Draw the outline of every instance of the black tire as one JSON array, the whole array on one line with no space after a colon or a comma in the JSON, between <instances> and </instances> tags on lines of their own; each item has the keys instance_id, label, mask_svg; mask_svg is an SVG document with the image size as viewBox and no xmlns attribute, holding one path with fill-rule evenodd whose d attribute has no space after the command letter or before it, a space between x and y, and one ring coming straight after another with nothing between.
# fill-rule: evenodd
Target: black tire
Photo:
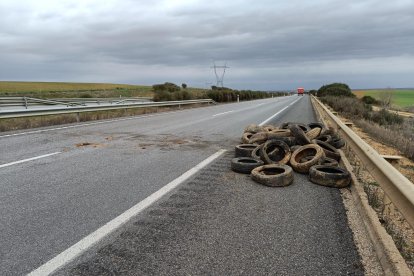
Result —
<instances>
[{"instance_id":1,"label":"black tire","mask_svg":"<svg viewBox=\"0 0 414 276\"><path fill-rule=\"evenodd\" d=\"M286 165L277 165L274 164L270 165L266 165L258 167L252 170L251 174L251 178L256 182L267 186L274 187L282 187L290 185L293 181L293 175L292 168Z\"/></svg>"},{"instance_id":2,"label":"black tire","mask_svg":"<svg viewBox=\"0 0 414 276\"><path fill-rule=\"evenodd\" d=\"M310 128L306 125L302 123L294 122L285 122L287 123L283 123L280 127L280 129L290 129L290 126L295 125L299 126L304 132L306 132L310 130Z\"/></svg>"},{"instance_id":3,"label":"black tire","mask_svg":"<svg viewBox=\"0 0 414 276\"><path fill-rule=\"evenodd\" d=\"M280 137L290 137L291 135L291 133L289 129L276 129L272 131L269 134L269 138Z\"/></svg>"},{"instance_id":4,"label":"black tire","mask_svg":"<svg viewBox=\"0 0 414 276\"><path fill-rule=\"evenodd\" d=\"M261 148L260 153L261 160L266 164L286 164L289 162L291 155L290 149L288 145L282 141L278 140L270 140L266 142L265 142Z\"/></svg>"},{"instance_id":5,"label":"black tire","mask_svg":"<svg viewBox=\"0 0 414 276\"><path fill-rule=\"evenodd\" d=\"M322 148L324 150L325 154L326 157L331 158L339 162L341 157L339 152L336 148L329 144L325 142L323 142L319 140L315 140L311 141L315 144L316 144Z\"/></svg>"},{"instance_id":6,"label":"black tire","mask_svg":"<svg viewBox=\"0 0 414 276\"><path fill-rule=\"evenodd\" d=\"M320 162L325 158L325 154L322 148L315 144L310 144L301 147L294 152L291 157L290 162L290 163L292 167L296 172L303 173L308 173L309 169ZM311 156L310 160L305 159L309 156Z\"/></svg>"},{"instance_id":7,"label":"black tire","mask_svg":"<svg viewBox=\"0 0 414 276\"><path fill-rule=\"evenodd\" d=\"M332 136L328 135L321 135L316 138L315 139L323 142L330 143L332 140Z\"/></svg>"},{"instance_id":8,"label":"black tire","mask_svg":"<svg viewBox=\"0 0 414 276\"><path fill-rule=\"evenodd\" d=\"M312 143L306 135L305 132L301 129L299 125L291 125L289 128L293 136L295 137L297 144L302 145L306 145Z\"/></svg>"},{"instance_id":9,"label":"black tire","mask_svg":"<svg viewBox=\"0 0 414 276\"><path fill-rule=\"evenodd\" d=\"M237 158L233 158L231 162L231 169L234 171L239 173L250 174L253 169L260 166L264 165L263 161L259 160L249 157L239 157Z\"/></svg>"},{"instance_id":10,"label":"black tire","mask_svg":"<svg viewBox=\"0 0 414 276\"><path fill-rule=\"evenodd\" d=\"M323 123L319 122L312 122L314 123L309 123L307 126L311 129L318 127L322 129L322 131L325 127Z\"/></svg>"},{"instance_id":11,"label":"black tire","mask_svg":"<svg viewBox=\"0 0 414 276\"><path fill-rule=\"evenodd\" d=\"M319 165L323 165L328 166L338 167L339 165L338 161L335 160L331 158L327 157L326 156L322 162L321 161Z\"/></svg>"},{"instance_id":12,"label":"black tire","mask_svg":"<svg viewBox=\"0 0 414 276\"><path fill-rule=\"evenodd\" d=\"M337 139L333 139L328 143L330 144L337 149L339 149L345 146L345 142L344 140L340 138L335 138Z\"/></svg>"},{"instance_id":13,"label":"black tire","mask_svg":"<svg viewBox=\"0 0 414 276\"><path fill-rule=\"evenodd\" d=\"M288 145L289 147L293 146L297 144L295 137L274 137L274 138L267 140L270 141L282 141Z\"/></svg>"},{"instance_id":14,"label":"black tire","mask_svg":"<svg viewBox=\"0 0 414 276\"><path fill-rule=\"evenodd\" d=\"M235 147L235 157L251 157L251 154L253 150L257 147L257 145L249 144L240 144Z\"/></svg>"},{"instance_id":15,"label":"black tire","mask_svg":"<svg viewBox=\"0 0 414 276\"><path fill-rule=\"evenodd\" d=\"M259 160L261 160L260 154L261 148L263 145L264 144L260 145L259 145L252 151L251 156L253 158Z\"/></svg>"},{"instance_id":16,"label":"black tire","mask_svg":"<svg viewBox=\"0 0 414 276\"><path fill-rule=\"evenodd\" d=\"M344 169L339 167L335 167L323 165L317 165L310 168L309 174L309 178L311 182L324 186L339 188L343 188L349 186L351 179L350 173Z\"/></svg>"}]
</instances>

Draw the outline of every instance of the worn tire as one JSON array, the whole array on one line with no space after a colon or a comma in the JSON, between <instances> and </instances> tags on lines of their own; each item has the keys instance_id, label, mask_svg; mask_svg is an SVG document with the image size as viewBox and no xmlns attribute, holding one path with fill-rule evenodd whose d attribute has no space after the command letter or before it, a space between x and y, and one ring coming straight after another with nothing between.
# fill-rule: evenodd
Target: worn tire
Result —
<instances>
[{"instance_id":1,"label":"worn tire","mask_svg":"<svg viewBox=\"0 0 414 276\"><path fill-rule=\"evenodd\" d=\"M311 182L324 186L339 188L343 188L349 186L351 179L350 173L344 169L339 167L335 167L323 165L317 165L310 168L309 174L309 178Z\"/></svg>"},{"instance_id":2,"label":"worn tire","mask_svg":"<svg viewBox=\"0 0 414 276\"><path fill-rule=\"evenodd\" d=\"M323 161L323 162L320 163L320 165L331 166L336 167L340 166L339 165L338 161L335 160L331 158L327 157L325 157Z\"/></svg>"},{"instance_id":3,"label":"worn tire","mask_svg":"<svg viewBox=\"0 0 414 276\"><path fill-rule=\"evenodd\" d=\"M330 143L332 140L332 136L330 135L321 135L316 138L315 139L323 142Z\"/></svg>"},{"instance_id":4,"label":"worn tire","mask_svg":"<svg viewBox=\"0 0 414 276\"><path fill-rule=\"evenodd\" d=\"M285 143L283 141L277 140L267 140L269 141L265 142L261 148L260 153L261 160L266 164L287 164L289 161L291 156L291 152L289 146Z\"/></svg>"},{"instance_id":5,"label":"worn tire","mask_svg":"<svg viewBox=\"0 0 414 276\"><path fill-rule=\"evenodd\" d=\"M325 154L326 157L331 158L339 162L341 157L339 152L336 148L329 144L325 142L323 142L319 140L315 140L311 141L315 144L316 144L322 148L324 150Z\"/></svg>"},{"instance_id":6,"label":"worn tire","mask_svg":"<svg viewBox=\"0 0 414 276\"><path fill-rule=\"evenodd\" d=\"M260 154L261 148L263 145L264 144L260 145L259 145L252 151L251 156L253 158L259 160L261 160Z\"/></svg>"},{"instance_id":7,"label":"worn tire","mask_svg":"<svg viewBox=\"0 0 414 276\"><path fill-rule=\"evenodd\" d=\"M249 144L240 144L235 147L235 157L251 157L251 154L253 150L257 147L257 145Z\"/></svg>"},{"instance_id":8,"label":"worn tire","mask_svg":"<svg viewBox=\"0 0 414 276\"><path fill-rule=\"evenodd\" d=\"M263 127L255 124L251 124L247 126L244 130L244 132L249 132L254 134L260 132L264 131L263 130Z\"/></svg>"},{"instance_id":9,"label":"worn tire","mask_svg":"<svg viewBox=\"0 0 414 276\"><path fill-rule=\"evenodd\" d=\"M251 178L256 182L267 186L274 187L282 187L290 185L293 181L293 175L292 168L286 165L277 165L274 164L270 165L266 165L258 167L252 170L251 174Z\"/></svg>"},{"instance_id":10,"label":"worn tire","mask_svg":"<svg viewBox=\"0 0 414 276\"><path fill-rule=\"evenodd\" d=\"M320 135L322 129L318 127L316 127L314 128L309 131L305 133L306 135L309 139L309 140L313 140L314 139Z\"/></svg>"},{"instance_id":11,"label":"worn tire","mask_svg":"<svg viewBox=\"0 0 414 276\"><path fill-rule=\"evenodd\" d=\"M293 136L295 137L297 144L302 145L306 145L311 143L310 139L306 136L305 132L301 129L299 125L291 125L289 128Z\"/></svg>"},{"instance_id":12,"label":"worn tire","mask_svg":"<svg viewBox=\"0 0 414 276\"><path fill-rule=\"evenodd\" d=\"M250 174L253 169L260 166L264 165L263 161L259 160L249 157L239 157L237 158L233 158L231 162L231 169L234 171L239 173Z\"/></svg>"},{"instance_id":13,"label":"worn tire","mask_svg":"<svg viewBox=\"0 0 414 276\"><path fill-rule=\"evenodd\" d=\"M303 173L307 173L311 167L317 164L322 161L325 157L325 154L322 148L315 144L309 144L304 146L303 146L296 150L292 155L290 161L290 163L292 167L296 172ZM301 160L309 156L310 156L314 157L304 162Z\"/></svg>"},{"instance_id":14,"label":"worn tire","mask_svg":"<svg viewBox=\"0 0 414 276\"><path fill-rule=\"evenodd\" d=\"M277 127L272 125L264 125L263 127L262 125L263 131L270 132L277 129Z\"/></svg>"},{"instance_id":15,"label":"worn tire","mask_svg":"<svg viewBox=\"0 0 414 276\"><path fill-rule=\"evenodd\" d=\"M274 130L269 133L269 137L290 137L291 135L291 133L289 129L276 129Z\"/></svg>"},{"instance_id":16,"label":"worn tire","mask_svg":"<svg viewBox=\"0 0 414 276\"><path fill-rule=\"evenodd\" d=\"M338 137L339 138L334 138L328 143L330 144L337 149L339 149L345 146L345 141L342 139Z\"/></svg>"},{"instance_id":17,"label":"worn tire","mask_svg":"<svg viewBox=\"0 0 414 276\"><path fill-rule=\"evenodd\" d=\"M248 132L244 132L246 133L243 133L241 140L243 144L248 144L250 139L253 135L253 133Z\"/></svg>"},{"instance_id":18,"label":"worn tire","mask_svg":"<svg viewBox=\"0 0 414 276\"><path fill-rule=\"evenodd\" d=\"M261 144L267 141L268 139L268 132L258 132L251 136L251 138L249 140L249 144L255 144L253 143Z\"/></svg>"},{"instance_id":19,"label":"worn tire","mask_svg":"<svg viewBox=\"0 0 414 276\"><path fill-rule=\"evenodd\" d=\"M282 141L288 145L289 147L293 146L297 144L295 137L276 137L271 139L267 140L270 141L276 140L277 141Z\"/></svg>"},{"instance_id":20,"label":"worn tire","mask_svg":"<svg viewBox=\"0 0 414 276\"><path fill-rule=\"evenodd\" d=\"M295 146L291 146L290 149L292 153L301 147L300 145L293 145Z\"/></svg>"},{"instance_id":21,"label":"worn tire","mask_svg":"<svg viewBox=\"0 0 414 276\"><path fill-rule=\"evenodd\" d=\"M297 125L305 132L309 131L310 129L306 124L295 122L287 122L283 123L280 127L280 129L290 129L290 126L295 125Z\"/></svg>"},{"instance_id":22,"label":"worn tire","mask_svg":"<svg viewBox=\"0 0 414 276\"><path fill-rule=\"evenodd\" d=\"M311 129L313 129L317 127L323 129L325 128L324 124L320 122L312 122L314 123L309 123L307 126Z\"/></svg>"}]
</instances>

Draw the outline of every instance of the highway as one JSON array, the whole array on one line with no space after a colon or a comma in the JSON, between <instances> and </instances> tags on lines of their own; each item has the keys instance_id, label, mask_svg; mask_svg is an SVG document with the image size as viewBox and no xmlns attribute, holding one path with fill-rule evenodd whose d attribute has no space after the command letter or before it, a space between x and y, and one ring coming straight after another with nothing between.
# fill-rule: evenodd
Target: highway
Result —
<instances>
[{"instance_id":1,"label":"highway","mask_svg":"<svg viewBox=\"0 0 414 276\"><path fill-rule=\"evenodd\" d=\"M231 150L239 141L244 127L251 123L280 123L286 121L313 122L315 118L309 98L293 96L183 110L103 121L0 134L0 258L0 275L20 275L29 273L104 225L221 149ZM351 231L347 225L345 212L339 191L309 183L305 176L298 175L291 187L284 189L264 189L258 185L246 185L238 188L237 183L247 182L245 175L229 179L230 186L222 186L223 191L205 196L206 205L188 218L199 222L189 224L179 215L171 231L176 234L157 239L149 234L141 235L142 250L135 255L147 257L135 260L133 269L126 273L125 267L118 267L113 272L133 275L204 274L228 275L257 273L286 275L297 269L298 274L305 272L329 275L333 273L360 275L359 256L353 243ZM59 273L66 274L99 275L112 273L97 269L95 257L105 258L98 246ZM263 214L263 220L254 212L256 204L276 204ZM222 174L228 173L225 165L230 158L227 152L218 159ZM208 185L223 183L218 174L207 181ZM145 212L134 219L145 220L149 213ZM268 258L269 254L280 254L278 261ZM101 244L114 243L118 240L114 237ZM83 264L91 270L82 270L76 265ZM158 230L168 232L168 223ZM235 190L239 192L237 199L231 200ZM257 231L264 228L265 240ZM181 246L173 245L175 239L182 241ZM262 237L258 243L252 243L257 235ZM242 244L246 238L252 239L248 244ZM237 226L233 236L228 233ZM118 231L128 231L128 225ZM165 206L162 210L176 210ZM179 229L187 229L186 235ZM245 257L235 258L240 253ZM246 211L240 211L252 204ZM204 237L199 243L197 237Z\"/></svg>"}]
</instances>

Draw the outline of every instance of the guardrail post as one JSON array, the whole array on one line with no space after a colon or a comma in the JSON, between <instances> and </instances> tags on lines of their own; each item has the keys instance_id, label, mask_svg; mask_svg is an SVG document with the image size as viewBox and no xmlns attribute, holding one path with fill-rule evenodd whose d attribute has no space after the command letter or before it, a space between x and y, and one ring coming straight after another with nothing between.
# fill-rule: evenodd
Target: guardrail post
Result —
<instances>
[{"instance_id":1,"label":"guardrail post","mask_svg":"<svg viewBox=\"0 0 414 276\"><path fill-rule=\"evenodd\" d=\"M26 110L28 108L27 99L26 97L23 97Z\"/></svg>"},{"instance_id":2,"label":"guardrail post","mask_svg":"<svg viewBox=\"0 0 414 276\"><path fill-rule=\"evenodd\" d=\"M180 105L179 103L178 108L181 109L181 104Z\"/></svg>"},{"instance_id":3,"label":"guardrail post","mask_svg":"<svg viewBox=\"0 0 414 276\"><path fill-rule=\"evenodd\" d=\"M79 124L80 120L80 114L78 111L76 114L76 120Z\"/></svg>"}]
</instances>

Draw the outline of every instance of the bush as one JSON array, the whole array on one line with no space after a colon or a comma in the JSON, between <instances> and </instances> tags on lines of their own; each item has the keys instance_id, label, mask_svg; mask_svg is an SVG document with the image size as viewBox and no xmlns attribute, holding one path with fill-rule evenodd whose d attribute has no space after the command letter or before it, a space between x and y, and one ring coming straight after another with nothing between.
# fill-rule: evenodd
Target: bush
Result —
<instances>
[{"instance_id":1,"label":"bush","mask_svg":"<svg viewBox=\"0 0 414 276\"><path fill-rule=\"evenodd\" d=\"M341 83L333 83L331 84L322 86L317 92L318 97L322 97L330 95L331 96L340 96L351 97L355 97L348 85Z\"/></svg>"},{"instance_id":2,"label":"bush","mask_svg":"<svg viewBox=\"0 0 414 276\"><path fill-rule=\"evenodd\" d=\"M370 96L363 96L361 99L361 101L365 103L366 104L379 104L379 102L374 98Z\"/></svg>"},{"instance_id":3,"label":"bush","mask_svg":"<svg viewBox=\"0 0 414 276\"><path fill-rule=\"evenodd\" d=\"M393 125L397 124L399 125L403 123L404 119L400 116L399 115L388 111L384 109L381 109L381 110L377 112L373 112L371 117L371 121L378 123L380 125Z\"/></svg>"}]
</instances>

